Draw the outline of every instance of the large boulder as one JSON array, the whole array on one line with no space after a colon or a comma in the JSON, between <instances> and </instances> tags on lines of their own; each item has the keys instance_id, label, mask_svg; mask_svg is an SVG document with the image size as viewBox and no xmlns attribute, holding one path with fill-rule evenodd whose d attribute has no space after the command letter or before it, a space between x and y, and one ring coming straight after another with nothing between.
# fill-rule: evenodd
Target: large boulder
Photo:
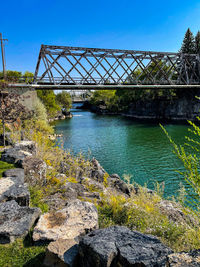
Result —
<instances>
[{"instance_id":1,"label":"large boulder","mask_svg":"<svg viewBox=\"0 0 200 267\"><path fill-rule=\"evenodd\" d=\"M98 229L98 213L96 207L91 203L87 202L83 202L79 200L75 200L68 203L66 208L58 211L46 213L41 216L35 228L33 233L33 237L34 241L40 242L44 242L55 241L61 238L64 239L71 239L89 232L94 229Z\"/></svg>"},{"instance_id":2,"label":"large boulder","mask_svg":"<svg viewBox=\"0 0 200 267\"><path fill-rule=\"evenodd\" d=\"M200 250L194 250L190 252L187 252L175 253L168 256L168 266L171 267L199 267L200 265Z\"/></svg>"},{"instance_id":3,"label":"large boulder","mask_svg":"<svg viewBox=\"0 0 200 267\"><path fill-rule=\"evenodd\" d=\"M44 264L45 266L52 267L62 267L66 266L67 267L71 267L78 266L77 262L78 260L78 240L72 239L59 239L56 241L52 242L48 245L45 257Z\"/></svg>"},{"instance_id":4,"label":"large boulder","mask_svg":"<svg viewBox=\"0 0 200 267\"><path fill-rule=\"evenodd\" d=\"M12 169L9 169L3 172L2 176L5 177L17 177L19 181L22 181L20 182L24 183L24 175L25 177L24 170L21 168L16 168Z\"/></svg>"},{"instance_id":5,"label":"large boulder","mask_svg":"<svg viewBox=\"0 0 200 267\"><path fill-rule=\"evenodd\" d=\"M26 151L32 154L36 154L36 146L35 142L31 141L21 141L17 143L14 145L14 149L15 147L16 149Z\"/></svg>"},{"instance_id":6,"label":"large boulder","mask_svg":"<svg viewBox=\"0 0 200 267\"><path fill-rule=\"evenodd\" d=\"M0 179L0 202L4 202L12 200L14 200L21 206L29 206L30 194L26 184L23 183L23 177L21 180L21 177L5 177Z\"/></svg>"},{"instance_id":7,"label":"large boulder","mask_svg":"<svg viewBox=\"0 0 200 267\"><path fill-rule=\"evenodd\" d=\"M24 207L19 206L14 200L0 204L0 244L4 244L12 242L17 238L22 238L26 236L38 217L39 217L41 213L40 209L36 208Z\"/></svg>"},{"instance_id":8,"label":"large boulder","mask_svg":"<svg viewBox=\"0 0 200 267\"><path fill-rule=\"evenodd\" d=\"M145 266L149 267L154 266L159 267L163 266L164 267L167 261L167 255L172 253L171 249L162 244L157 238L134 231L132 231L125 227L115 226L109 228L92 231L92 232L83 237L79 244L80 266L83 267L98 267L121 266L125 267L138 266Z\"/></svg>"},{"instance_id":9,"label":"large boulder","mask_svg":"<svg viewBox=\"0 0 200 267\"><path fill-rule=\"evenodd\" d=\"M18 148L7 148L9 149L5 149L1 155L1 160L9 163L14 164L19 167L21 168L23 165L24 160L28 157L32 156L33 155L29 152L17 149Z\"/></svg>"}]
</instances>

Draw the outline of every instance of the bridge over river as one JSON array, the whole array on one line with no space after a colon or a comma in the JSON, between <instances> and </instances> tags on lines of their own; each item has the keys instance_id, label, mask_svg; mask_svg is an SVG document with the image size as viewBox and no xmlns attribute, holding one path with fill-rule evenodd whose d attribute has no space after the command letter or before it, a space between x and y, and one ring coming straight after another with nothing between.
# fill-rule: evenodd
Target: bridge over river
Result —
<instances>
[{"instance_id":1,"label":"bridge over river","mask_svg":"<svg viewBox=\"0 0 200 267\"><path fill-rule=\"evenodd\" d=\"M86 48L80 47L59 46L41 45L35 72L34 79L28 83L21 79L13 83L10 83L9 86L14 88L25 87L37 89L66 90L75 90L122 89L166 89L181 88L185 89L192 88L200 88L200 54L190 54L163 52L143 51L112 49Z\"/></svg>"}]
</instances>

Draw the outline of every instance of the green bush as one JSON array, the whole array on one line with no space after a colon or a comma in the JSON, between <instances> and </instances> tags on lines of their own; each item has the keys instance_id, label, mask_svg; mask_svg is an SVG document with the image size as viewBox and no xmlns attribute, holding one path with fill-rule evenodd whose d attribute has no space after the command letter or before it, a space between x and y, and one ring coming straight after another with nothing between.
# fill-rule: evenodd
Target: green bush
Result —
<instances>
[{"instance_id":1,"label":"green bush","mask_svg":"<svg viewBox=\"0 0 200 267\"><path fill-rule=\"evenodd\" d=\"M60 107L56 102L56 96L53 90L37 90L37 94L40 99L45 106L46 109L49 117L52 117L56 115L58 111L62 110L61 109Z\"/></svg>"},{"instance_id":2,"label":"green bush","mask_svg":"<svg viewBox=\"0 0 200 267\"><path fill-rule=\"evenodd\" d=\"M179 170L179 172L185 180L187 182L188 186L186 190L188 196L186 199L186 204L193 208L194 212L199 216L200 216L200 170L200 140L199 142L200 134L200 127L198 126L194 123L190 121L188 121L191 127L188 130L190 134L190 136L186 136L185 139L186 139L186 143L182 145L177 145L172 139L169 135L165 128L161 125L161 127L165 133L168 138L174 149L174 152L181 161L183 165L184 169L184 171L180 172ZM200 120L199 116L197 119Z\"/></svg>"}]
</instances>

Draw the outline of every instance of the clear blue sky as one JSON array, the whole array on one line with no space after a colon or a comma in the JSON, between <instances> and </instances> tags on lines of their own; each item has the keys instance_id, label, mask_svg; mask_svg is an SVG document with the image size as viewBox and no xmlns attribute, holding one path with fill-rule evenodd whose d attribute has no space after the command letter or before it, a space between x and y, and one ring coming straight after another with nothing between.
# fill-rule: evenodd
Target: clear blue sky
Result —
<instances>
[{"instance_id":1,"label":"clear blue sky","mask_svg":"<svg viewBox=\"0 0 200 267\"><path fill-rule=\"evenodd\" d=\"M195 34L200 28L200 1L194 0L190 1L186 0L179 1L175 0L160 1L156 0L137 0L112 1L98 0L94 1L88 0L78 1L58 0L31 0L27 1L1 0L0 29L4 37L10 39L6 46L6 57L7 69L24 71L28 70L34 72L35 67L41 43L42 44L47 44L92 47L129 49L140 50L167 51L177 51L180 47L184 34L189 26ZM0 62L0 69L2 69L1 60Z\"/></svg>"}]
</instances>

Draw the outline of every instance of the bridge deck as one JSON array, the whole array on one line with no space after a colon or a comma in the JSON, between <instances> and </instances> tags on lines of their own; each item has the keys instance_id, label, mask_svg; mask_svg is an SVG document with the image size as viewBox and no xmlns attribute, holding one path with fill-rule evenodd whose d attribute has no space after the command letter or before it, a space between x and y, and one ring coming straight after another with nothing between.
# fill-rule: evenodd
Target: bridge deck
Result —
<instances>
[{"instance_id":1,"label":"bridge deck","mask_svg":"<svg viewBox=\"0 0 200 267\"><path fill-rule=\"evenodd\" d=\"M42 84L28 84L18 83L16 84L8 84L9 88L16 88L14 89L20 88L24 88L40 90L81 90L79 91L86 90L113 90L120 89L124 90L128 89L130 90L143 89L151 89L155 90L160 89L164 89L168 90L173 89L188 89L186 90L193 89L200 89L200 84L194 85L132 85L128 84L124 85L95 85L87 84L89 85L83 84L85 85L80 84L74 85L64 84L66 85Z\"/></svg>"}]
</instances>

